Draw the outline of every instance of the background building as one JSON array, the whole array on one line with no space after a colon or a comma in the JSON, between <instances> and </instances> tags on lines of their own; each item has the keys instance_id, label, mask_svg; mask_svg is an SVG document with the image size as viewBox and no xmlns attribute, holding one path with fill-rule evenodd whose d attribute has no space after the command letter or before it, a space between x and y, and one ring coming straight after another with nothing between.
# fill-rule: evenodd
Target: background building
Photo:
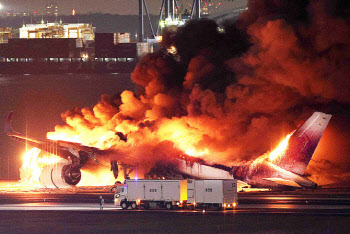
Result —
<instances>
[{"instance_id":1,"label":"background building","mask_svg":"<svg viewBox=\"0 0 350 234\"><path fill-rule=\"evenodd\" d=\"M19 38L27 38L25 39L34 38L79 38L85 40L93 40L94 38L95 28L91 24L81 23L68 24L50 23L45 24L27 24L23 26L23 27L19 29Z\"/></svg>"},{"instance_id":2,"label":"background building","mask_svg":"<svg viewBox=\"0 0 350 234\"><path fill-rule=\"evenodd\" d=\"M58 1L56 0L52 1L49 1L45 9L45 14L48 15L53 15L58 16Z\"/></svg>"}]
</instances>

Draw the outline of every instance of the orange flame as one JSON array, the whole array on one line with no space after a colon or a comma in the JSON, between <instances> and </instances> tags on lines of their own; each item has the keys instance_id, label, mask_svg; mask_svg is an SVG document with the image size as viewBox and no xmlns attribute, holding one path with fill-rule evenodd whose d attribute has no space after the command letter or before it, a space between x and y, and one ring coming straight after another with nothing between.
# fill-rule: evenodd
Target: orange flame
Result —
<instances>
[{"instance_id":1,"label":"orange flame","mask_svg":"<svg viewBox=\"0 0 350 234\"><path fill-rule=\"evenodd\" d=\"M32 148L31 150L24 153L23 158L23 162L22 166L20 170L21 183L26 184L28 184L39 185L39 177L41 172L41 168L39 166L37 162L37 158L40 153L40 150L36 148Z\"/></svg>"},{"instance_id":2,"label":"orange flame","mask_svg":"<svg viewBox=\"0 0 350 234\"><path fill-rule=\"evenodd\" d=\"M114 184L116 180L113 175L109 169L110 168L103 167L105 168L99 168L98 170L90 171L82 169L81 172L81 180L78 185L79 186L97 186L112 185ZM123 181L125 180L119 177L118 178L119 181Z\"/></svg>"},{"instance_id":3,"label":"orange flame","mask_svg":"<svg viewBox=\"0 0 350 234\"><path fill-rule=\"evenodd\" d=\"M269 159L270 161L274 161L279 158L278 157L282 155L282 154L286 149L288 145L289 140L293 132L289 134L288 134L285 139L281 141L277 147L272 151L269 154Z\"/></svg>"},{"instance_id":4,"label":"orange flame","mask_svg":"<svg viewBox=\"0 0 350 234\"><path fill-rule=\"evenodd\" d=\"M172 118L174 119L163 121L163 122L158 131L158 137L164 140L169 140L173 142L176 148L180 149L188 155L196 157L207 155L210 153L208 148L198 149L197 145L200 140L202 140L202 133L196 129L188 127L186 122L182 119Z\"/></svg>"},{"instance_id":5,"label":"orange flame","mask_svg":"<svg viewBox=\"0 0 350 234\"><path fill-rule=\"evenodd\" d=\"M44 155L39 148L33 148L32 149L28 151L23 154L23 162L22 166L20 170L21 183L24 184L39 185L39 179L41 172L42 168L46 165L50 165L58 163L58 162L63 159L55 155L46 153Z\"/></svg>"},{"instance_id":6,"label":"orange flame","mask_svg":"<svg viewBox=\"0 0 350 234\"><path fill-rule=\"evenodd\" d=\"M269 160L269 161L273 162L279 158L287 148L288 147L288 143L291 136L294 132L293 130L293 132L287 135L278 145L273 151L267 153L262 155L256 159L251 163L250 168L253 168L262 163L264 163L265 160Z\"/></svg>"}]
</instances>

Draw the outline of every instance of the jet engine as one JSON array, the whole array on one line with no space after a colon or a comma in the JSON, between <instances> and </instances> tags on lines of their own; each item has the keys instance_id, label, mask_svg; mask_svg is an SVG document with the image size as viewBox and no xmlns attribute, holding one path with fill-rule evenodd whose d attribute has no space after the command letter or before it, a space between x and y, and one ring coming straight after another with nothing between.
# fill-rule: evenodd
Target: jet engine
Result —
<instances>
[{"instance_id":1,"label":"jet engine","mask_svg":"<svg viewBox=\"0 0 350 234\"><path fill-rule=\"evenodd\" d=\"M80 182L81 176L81 172L79 167L74 167L65 160L63 160L58 163L53 165L48 165L43 168L40 175L39 180L40 183L42 187L49 188L65 188L76 185Z\"/></svg>"}]
</instances>

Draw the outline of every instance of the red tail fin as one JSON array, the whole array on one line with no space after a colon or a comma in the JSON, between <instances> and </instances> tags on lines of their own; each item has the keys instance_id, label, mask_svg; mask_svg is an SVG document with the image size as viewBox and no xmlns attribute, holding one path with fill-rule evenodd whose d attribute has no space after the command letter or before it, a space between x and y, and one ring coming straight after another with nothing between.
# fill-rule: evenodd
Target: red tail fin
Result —
<instances>
[{"instance_id":1,"label":"red tail fin","mask_svg":"<svg viewBox=\"0 0 350 234\"><path fill-rule=\"evenodd\" d=\"M289 139L288 146L284 153L274 163L282 168L297 174L303 175L321 138L326 127L330 121L331 115L319 112L314 112L312 116L299 128L297 129Z\"/></svg>"}]
</instances>

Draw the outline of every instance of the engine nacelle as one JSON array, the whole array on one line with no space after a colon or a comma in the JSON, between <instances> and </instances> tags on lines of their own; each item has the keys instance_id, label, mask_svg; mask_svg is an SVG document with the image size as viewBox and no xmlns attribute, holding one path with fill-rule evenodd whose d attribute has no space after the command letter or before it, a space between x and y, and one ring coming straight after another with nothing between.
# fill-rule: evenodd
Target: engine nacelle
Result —
<instances>
[{"instance_id":1,"label":"engine nacelle","mask_svg":"<svg viewBox=\"0 0 350 234\"><path fill-rule=\"evenodd\" d=\"M39 180L40 183L42 187L49 188L66 188L72 186L73 186L79 183L81 178L81 174L80 169L76 167L72 167L72 165L67 162L63 161L53 165L48 165L43 168L40 175Z\"/></svg>"}]
</instances>

